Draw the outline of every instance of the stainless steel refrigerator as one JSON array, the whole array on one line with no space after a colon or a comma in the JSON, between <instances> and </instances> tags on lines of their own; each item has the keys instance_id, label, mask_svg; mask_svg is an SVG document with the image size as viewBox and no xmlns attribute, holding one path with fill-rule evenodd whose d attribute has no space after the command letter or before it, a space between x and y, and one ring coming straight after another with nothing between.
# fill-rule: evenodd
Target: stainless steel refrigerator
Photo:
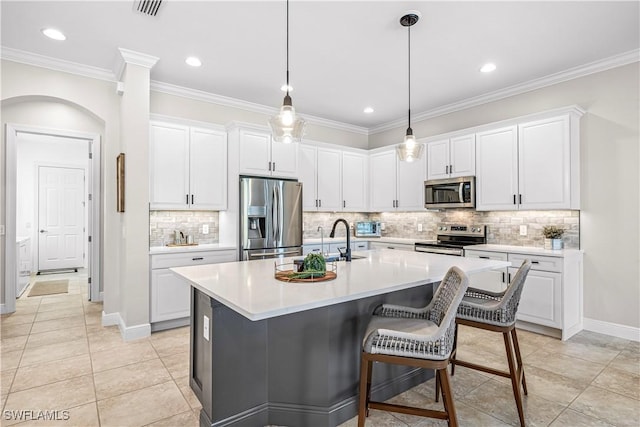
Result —
<instances>
[{"instance_id":1,"label":"stainless steel refrigerator","mask_svg":"<svg viewBox=\"0 0 640 427\"><path fill-rule=\"evenodd\" d=\"M287 180L253 177L240 177L240 240L242 260L250 260L302 255L302 183L292 180Z\"/></svg>"}]
</instances>

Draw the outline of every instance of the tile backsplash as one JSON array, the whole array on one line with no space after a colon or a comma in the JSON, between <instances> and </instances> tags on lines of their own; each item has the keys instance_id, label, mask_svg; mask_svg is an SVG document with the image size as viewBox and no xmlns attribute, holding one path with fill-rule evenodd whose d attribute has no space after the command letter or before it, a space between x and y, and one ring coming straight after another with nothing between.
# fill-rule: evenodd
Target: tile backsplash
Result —
<instances>
[{"instance_id":1,"label":"tile backsplash","mask_svg":"<svg viewBox=\"0 0 640 427\"><path fill-rule=\"evenodd\" d=\"M327 213L305 212L304 219L304 238L315 238L321 236L316 227L322 226L327 236L335 219L343 218L350 222L372 220L386 223L383 236L429 240L436 238L436 227L438 223L457 224L478 224L487 226L487 243L494 244L540 247L544 247L544 238L542 234L542 228L546 225L556 225L566 230L563 239L565 248L579 249L579 211L568 210L558 211L497 211L485 212L462 209L452 209L438 212L404 212L359 214L349 213ZM520 236L520 225L527 225L527 236ZM422 231L418 232L418 224L422 224Z\"/></svg>"},{"instance_id":2,"label":"tile backsplash","mask_svg":"<svg viewBox=\"0 0 640 427\"><path fill-rule=\"evenodd\" d=\"M182 231L184 235L194 235L194 243L206 244L217 243L219 238L218 228L219 220L219 216L217 211L150 211L150 247L159 246L163 246L170 243L174 243L174 230ZM202 233L203 225L209 225L209 234Z\"/></svg>"},{"instance_id":3,"label":"tile backsplash","mask_svg":"<svg viewBox=\"0 0 640 427\"><path fill-rule=\"evenodd\" d=\"M542 228L546 225L555 225L566 229L563 239L565 248L575 249L579 248L579 211L566 210L560 211L498 211L484 212L462 209L453 209L436 212L353 213L331 212L303 212L303 239L319 238L321 234L317 227L322 227L324 236L328 237L335 219L343 218L351 224L357 221L378 221L386 223L383 236L428 240L435 239L437 223L455 224L478 224L487 226L487 243L521 246L544 247ZM219 242L219 228L218 211L150 211L150 246L163 246L174 241L174 230L182 231L186 235L193 235L195 242L203 244ZM527 236L520 236L520 225L527 225ZM336 232L337 236L344 236L344 227L339 226ZM203 234L201 228L205 224L209 226L209 234ZM418 224L422 224L422 231L418 232Z\"/></svg>"}]
</instances>

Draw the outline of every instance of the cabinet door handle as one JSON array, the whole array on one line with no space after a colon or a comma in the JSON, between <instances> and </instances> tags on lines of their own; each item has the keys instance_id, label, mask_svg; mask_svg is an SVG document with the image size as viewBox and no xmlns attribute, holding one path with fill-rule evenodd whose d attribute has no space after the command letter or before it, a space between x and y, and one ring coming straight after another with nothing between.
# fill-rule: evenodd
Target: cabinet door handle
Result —
<instances>
[{"instance_id":1,"label":"cabinet door handle","mask_svg":"<svg viewBox=\"0 0 640 427\"><path fill-rule=\"evenodd\" d=\"M449 168L447 164L445 167L445 174L448 174L449 172L448 168Z\"/></svg>"},{"instance_id":2,"label":"cabinet door handle","mask_svg":"<svg viewBox=\"0 0 640 427\"><path fill-rule=\"evenodd\" d=\"M506 273L502 272L502 281L504 284L505 280L505 274Z\"/></svg>"},{"instance_id":3,"label":"cabinet door handle","mask_svg":"<svg viewBox=\"0 0 640 427\"><path fill-rule=\"evenodd\" d=\"M315 207L318 207L318 199L315 199Z\"/></svg>"},{"instance_id":4,"label":"cabinet door handle","mask_svg":"<svg viewBox=\"0 0 640 427\"><path fill-rule=\"evenodd\" d=\"M271 171L272 170L271 167L272 162L268 162L268 170Z\"/></svg>"},{"instance_id":5,"label":"cabinet door handle","mask_svg":"<svg viewBox=\"0 0 640 427\"><path fill-rule=\"evenodd\" d=\"M449 165L449 173L453 173L453 166L451 165Z\"/></svg>"},{"instance_id":6,"label":"cabinet door handle","mask_svg":"<svg viewBox=\"0 0 640 427\"><path fill-rule=\"evenodd\" d=\"M514 193L513 198L513 203L515 206L516 202L516 196Z\"/></svg>"},{"instance_id":7,"label":"cabinet door handle","mask_svg":"<svg viewBox=\"0 0 640 427\"><path fill-rule=\"evenodd\" d=\"M346 208L346 201L343 200L343 208Z\"/></svg>"},{"instance_id":8,"label":"cabinet door handle","mask_svg":"<svg viewBox=\"0 0 640 427\"><path fill-rule=\"evenodd\" d=\"M512 282L511 281L511 273L508 273L508 283Z\"/></svg>"},{"instance_id":9,"label":"cabinet door handle","mask_svg":"<svg viewBox=\"0 0 640 427\"><path fill-rule=\"evenodd\" d=\"M321 207L321 199L318 200L319 204L318 206Z\"/></svg>"},{"instance_id":10,"label":"cabinet door handle","mask_svg":"<svg viewBox=\"0 0 640 427\"><path fill-rule=\"evenodd\" d=\"M479 256L479 258L484 259L490 259L490 257L488 256Z\"/></svg>"},{"instance_id":11,"label":"cabinet door handle","mask_svg":"<svg viewBox=\"0 0 640 427\"><path fill-rule=\"evenodd\" d=\"M194 261L197 261L205 259L202 257L195 257L191 259Z\"/></svg>"},{"instance_id":12,"label":"cabinet door handle","mask_svg":"<svg viewBox=\"0 0 640 427\"><path fill-rule=\"evenodd\" d=\"M273 162L273 169L271 170L275 171L276 169L276 164L277 163Z\"/></svg>"},{"instance_id":13,"label":"cabinet door handle","mask_svg":"<svg viewBox=\"0 0 640 427\"><path fill-rule=\"evenodd\" d=\"M189 204L189 194L187 194L186 197L186 204Z\"/></svg>"},{"instance_id":14,"label":"cabinet door handle","mask_svg":"<svg viewBox=\"0 0 640 427\"><path fill-rule=\"evenodd\" d=\"M531 261L532 264L539 264L539 261Z\"/></svg>"},{"instance_id":15,"label":"cabinet door handle","mask_svg":"<svg viewBox=\"0 0 640 427\"><path fill-rule=\"evenodd\" d=\"M522 204L522 196L523 195L519 194L519 204Z\"/></svg>"},{"instance_id":16,"label":"cabinet door handle","mask_svg":"<svg viewBox=\"0 0 640 427\"><path fill-rule=\"evenodd\" d=\"M192 193L191 198L191 204L194 204L194 196Z\"/></svg>"}]
</instances>

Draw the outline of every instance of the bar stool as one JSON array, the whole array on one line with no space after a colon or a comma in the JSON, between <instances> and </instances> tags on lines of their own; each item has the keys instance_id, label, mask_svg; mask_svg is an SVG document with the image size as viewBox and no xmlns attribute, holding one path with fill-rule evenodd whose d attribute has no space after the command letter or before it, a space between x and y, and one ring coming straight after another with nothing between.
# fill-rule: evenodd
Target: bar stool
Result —
<instances>
[{"instance_id":1,"label":"bar stool","mask_svg":"<svg viewBox=\"0 0 640 427\"><path fill-rule=\"evenodd\" d=\"M510 378L519 416L521 427L525 426L524 414L520 387L521 383L525 395L527 395L526 380L515 327L517 310L525 280L531 267L531 260L525 260L516 273L506 290L497 293L469 287L457 310L454 345L451 355L451 373L453 377L457 365L504 377ZM458 360L456 356L457 348L458 325L464 325L485 330L502 333L509 367L509 372L498 370L466 361ZM440 384L436 377L436 402L438 398Z\"/></svg>"},{"instance_id":2,"label":"bar stool","mask_svg":"<svg viewBox=\"0 0 640 427\"><path fill-rule=\"evenodd\" d=\"M415 308L386 304L377 307L366 331L361 356L359 409L358 416L358 426L363 427L370 408L447 420L450 427L458 425L447 368L454 342L456 311L468 285L468 279L464 272L456 267L452 267L444 277L437 289L430 304L423 308ZM371 401L370 396L371 390L372 362L379 362L434 369L442 384L444 411L439 411Z\"/></svg>"}]
</instances>

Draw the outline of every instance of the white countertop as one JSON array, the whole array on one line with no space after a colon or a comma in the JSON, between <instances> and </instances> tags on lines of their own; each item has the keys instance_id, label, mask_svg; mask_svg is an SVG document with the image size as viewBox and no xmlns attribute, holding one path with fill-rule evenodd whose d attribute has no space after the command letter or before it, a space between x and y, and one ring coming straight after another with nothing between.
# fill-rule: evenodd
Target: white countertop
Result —
<instances>
[{"instance_id":1,"label":"white countertop","mask_svg":"<svg viewBox=\"0 0 640 427\"><path fill-rule=\"evenodd\" d=\"M159 254L172 253L195 252L208 251L231 250L236 250L236 248L232 246L216 244L199 244L195 246L168 246L150 247L149 252L150 255Z\"/></svg>"},{"instance_id":2,"label":"white countertop","mask_svg":"<svg viewBox=\"0 0 640 427\"><path fill-rule=\"evenodd\" d=\"M503 252L549 256L560 257L571 256L582 252L582 250L576 249L571 249L551 250L538 247L519 246L491 244L483 244L479 245L464 246L464 250L474 250L494 252Z\"/></svg>"},{"instance_id":3,"label":"white countertop","mask_svg":"<svg viewBox=\"0 0 640 427\"><path fill-rule=\"evenodd\" d=\"M196 288L247 318L255 321L373 296L440 281L451 266L457 266L467 272L476 272L509 266L510 262L391 250L353 252L367 258L354 260L350 263L338 262L336 280L311 283L286 283L274 279L274 260L270 259L172 268L174 272L183 276ZM292 257L277 262L292 262Z\"/></svg>"}]
</instances>

